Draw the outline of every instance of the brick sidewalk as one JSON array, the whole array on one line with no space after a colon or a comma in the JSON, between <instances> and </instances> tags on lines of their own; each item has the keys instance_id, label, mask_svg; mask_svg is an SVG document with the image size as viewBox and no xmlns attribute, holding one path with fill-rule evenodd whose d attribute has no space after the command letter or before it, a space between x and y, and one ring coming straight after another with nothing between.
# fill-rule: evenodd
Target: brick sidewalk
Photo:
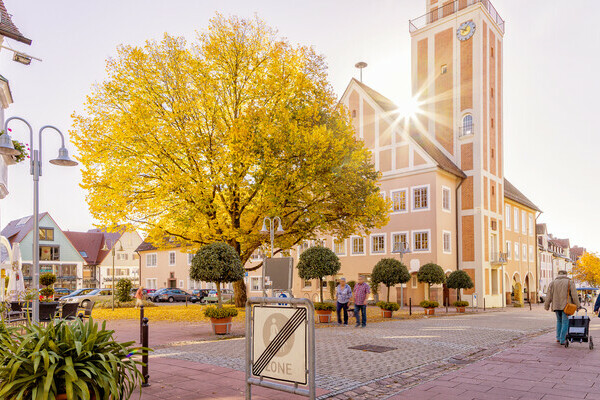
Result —
<instances>
[{"instance_id":1,"label":"brick sidewalk","mask_svg":"<svg viewBox=\"0 0 600 400\"><path fill-rule=\"evenodd\" d=\"M143 388L142 400L177 399L195 400L208 399L218 399L222 400L235 399L243 399L245 395L245 376L244 372L212 365L168 358L158 358L152 357L149 363L149 370L151 387ZM265 388L253 386L252 393L252 398L258 400L296 400L307 399L305 397ZM326 394L324 390L317 390L317 395ZM135 392L131 399L137 398L137 392Z\"/></svg>"},{"instance_id":2,"label":"brick sidewalk","mask_svg":"<svg viewBox=\"0 0 600 400\"><path fill-rule=\"evenodd\" d=\"M465 367L387 398L395 400L427 400L431 399L458 400L485 400L526 399L556 400L573 399L600 399L600 354L597 349L589 350L587 343L573 344L567 349L555 343L555 333L550 333L532 339ZM596 333L596 337L600 340L600 329L594 328L591 334Z\"/></svg>"}]
</instances>

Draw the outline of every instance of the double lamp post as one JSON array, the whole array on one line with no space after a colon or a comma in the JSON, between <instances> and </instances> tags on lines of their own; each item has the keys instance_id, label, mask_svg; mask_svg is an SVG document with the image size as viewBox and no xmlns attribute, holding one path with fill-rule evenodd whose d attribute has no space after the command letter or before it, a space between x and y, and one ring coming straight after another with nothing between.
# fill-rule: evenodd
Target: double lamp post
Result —
<instances>
[{"instance_id":1,"label":"double lamp post","mask_svg":"<svg viewBox=\"0 0 600 400\"><path fill-rule=\"evenodd\" d=\"M32 175L34 184L33 189L33 237L32 256L33 260L32 273L32 287L35 291L35 296L33 300L32 314L32 318L35 323L39 322L39 298L38 294L40 269L39 262L40 251L39 246L39 178L42 174L42 132L48 129L54 130L60 135L62 144L59 150L58 157L49 161L52 164L62 166L75 166L79 163L70 159L68 152L65 146L65 141L63 133L57 128L50 125L46 125L40 128L38 134L38 149L34 149L33 134L33 128L25 119L18 117L10 117L5 121L4 128L4 132L0 137L0 154L11 156L15 156L20 154L19 150L15 149L11 138L8 133L8 126L10 121L17 120L26 124L29 130L31 154L30 163L30 175Z\"/></svg>"}]
</instances>

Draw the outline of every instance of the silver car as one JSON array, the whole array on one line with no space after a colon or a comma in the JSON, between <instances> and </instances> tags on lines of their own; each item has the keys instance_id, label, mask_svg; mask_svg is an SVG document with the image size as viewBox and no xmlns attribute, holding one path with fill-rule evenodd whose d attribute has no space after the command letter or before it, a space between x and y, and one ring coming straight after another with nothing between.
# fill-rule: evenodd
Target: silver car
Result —
<instances>
[{"instance_id":1,"label":"silver car","mask_svg":"<svg viewBox=\"0 0 600 400\"><path fill-rule=\"evenodd\" d=\"M82 307L86 307L91 302L97 302L104 301L112 299L112 289L95 289L88 293L71 297L66 298L65 301L67 303L78 303Z\"/></svg>"}]
</instances>

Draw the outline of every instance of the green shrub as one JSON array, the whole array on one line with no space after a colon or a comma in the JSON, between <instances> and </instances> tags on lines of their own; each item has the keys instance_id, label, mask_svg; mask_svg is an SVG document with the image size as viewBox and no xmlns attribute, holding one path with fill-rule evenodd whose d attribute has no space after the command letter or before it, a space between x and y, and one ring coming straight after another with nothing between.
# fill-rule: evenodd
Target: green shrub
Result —
<instances>
[{"instance_id":1,"label":"green shrub","mask_svg":"<svg viewBox=\"0 0 600 400\"><path fill-rule=\"evenodd\" d=\"M117 282L116 286L116 290L115 297L121 302L128 302L132 300L131 294L132 284L131 280L123 278Z\"/></svg>"},{"instance_id":2,"label":"green shrub","mask_svg":"<svg viewBox=\"0 0 600 400\"><path fill-rule=\"evenodd\" d=\"M375 304L377 306L383 310L394 311L395 311L399 310L399 306L397 303L391 302L385 302L381 301Z\"/></svg>"},{"instance_id":3,"label":"green shrub","mask_svg":"<svg viewBox=\"0 0 600 400\"><path fill-rule=\"evenodd\" d=\"M390 258L384 258L377 263L373 269L371 277L372 287L381 283L385 285L387 289L387 302L389 302L390 292L390 287L391 287L399 283L407 283L410 279L410 275L406 266L396 259Z\"/></svg>"},{"instance_id":4,"label":"green shrub","mask_svg":"<svg viewBox=\"0 0 600 400\"><path fill-rule=\"evenodd\" d=\"M136 305L136 301L132 300L127 302L122 302L115 299L114 308L134 308ZM95 308L102 309L108 309L112 308L112 300L107 300L105 301L98 302L95 304ZM145 308L152 307L158 307L155 303L149 301L143 300L143 304Z\"/></svg>"},{"instance_id":5,"label":"green shrub","mask_svg":"<svg viewBox=\"0 0 600 400\"><path fill-rule=\"evenodd\" d=\"M314 304L314 308L315 310L330 311L334 311L336 310L336 306L334 304L325 302L315 302Z\"/></svg>"},{"instance_id":6,"label":"green shrub","mask_svg":"<svg viewBox=\"0 0 600 400\"><path fill-rule=\"evenodd\" d=\"M40 295L44 297L47 300L52 300L53 298L54 293L54 289L50 287L46 287L39 290Z\"/></svg>"},{"instance_id":7,"label":"green shrub","mask_svg":"<svg viewBox=\"0 0 600 400\"><path fill-rule=\"evenodd\" d=\"M221 319L223 318L234 317L238 315L238 310L234 307L224 307L220 308L216 306L209 306L204 309L204 313L205 317L210 318Z\"/></svg>"},{"instance_id":8,"label":"green shrub","mask_svg":"<svg viewBox=\"0 0 600 400\"><path fill-rule=\"evenodd\" d=\"M420 307L427 308L434 308L439 307L439 303L436 301L435 301L424 300L419 303Z\"/></svg>"},{"instance_id":9,"label":"green shrub","mask_svg":"<svg viewBox=\"0 0 600 400\"><path fill-rule=\"evenodd\" d=\"M46 326L34 324L21 326L20 329L0 336L0 383L0 399L53 399L59 394L66 394L69 399L89 399L93 393L97 399L129 399L136 387L141 389L142 377L139 367L142 362L130 357L133 342L121 343L115 341L113 337L114 331L106 329L105 323L100 327L91 319L85 322L79 320L50 322Z\"/></svg>"},{"instance_id":10,"label":"green shrub","mask_svg":"<svg viewBox=\"0 0 600 400\"><path fill-rule=\"evenodd\" d=\"M469 289L474 287L474 284L470 276L463 270L458 270L451 272L447 279L446 284L447 287L453 289L457 289L457 300L460 300L460 289Z\"/></svg>"},{"instance_id":11,"label":"green shrub","mask_svg":"<svg viewBox=\"0 0 600 400\"><path fill-rule=\"evenodd\" d=\"M354 288L356 284L356 281L352 280L347 282L347 285L350 286L351 290L354 291Z\"/></svg>"},{"instance_id":12,"label":"green shrub","mask_svg":"<svg viewBox=\"0 0 600 400\"><path fill-rule=\"evenodd\" d=\"M422 266L421 266L417 274L417 278L419 282L424 282L428 284L428 297L431 297L431 285L436 284L443 284L446 280L446 276L443 270L439 265L432 263L428 263Z\"/></svg>"},{"instance_id":13,"label":"green shrub","mask_svg":"<svg viewBox=\"0 0 600 400\"><path fill-rule=\"evenodd\" d=\"M324 302L323 291L323 277L334 275L338 273L341 267L341 263L337 255L330 248L319 246L315 246L303 251L299 259L298 266L297 264L299 278L307 280L314 279L319 279L320 301Z\"/></svg>"},{"instance_id":14,"label":"green shrub","mask_svg":"<svg viewBox=\"0 0 600 400\"><path fill-rule=\"evenodd\" d=\"M336 292L336 288L337 286L335 281L328 281L328 287L331 300L335 300Z\"/></svg>"},{"instance_id":15,"label":"green shrub","mask_svg":"<svg viewBox=\"0 0 600 400\"><path fill-rule=\"evenodd\" d=\"M39 276L39 283L44 286L49 286L53 285L56 281L56 277L54 274L50 273L45 273Z\"/></svg>"},{"instance_id":16,"label":"green shrub","mask_svg":"<svg viewBox=\"0 0 600 400\"><path fill-rule=\"evenodd\" d=\"M467 301L456 301L452 304L456 307L467 307L469 306L469 302Z\"/></svg>"}]
</instances>

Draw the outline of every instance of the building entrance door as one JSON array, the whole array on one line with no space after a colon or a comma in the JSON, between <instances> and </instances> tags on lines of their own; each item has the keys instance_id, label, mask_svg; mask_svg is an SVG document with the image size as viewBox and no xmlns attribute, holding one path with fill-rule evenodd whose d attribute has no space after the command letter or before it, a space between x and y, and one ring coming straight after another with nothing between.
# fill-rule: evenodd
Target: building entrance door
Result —
<instances>
[{"instance_id":1,"label":"building entrance door","mask_svg":"<svg viewBox=\"0 0 600 400\"><path fill-rule=\"evenodd\" d=\"M168 287L171 288L176 288L176 279L169 279L168 283Z\"/></svg>"}]
</instances>

